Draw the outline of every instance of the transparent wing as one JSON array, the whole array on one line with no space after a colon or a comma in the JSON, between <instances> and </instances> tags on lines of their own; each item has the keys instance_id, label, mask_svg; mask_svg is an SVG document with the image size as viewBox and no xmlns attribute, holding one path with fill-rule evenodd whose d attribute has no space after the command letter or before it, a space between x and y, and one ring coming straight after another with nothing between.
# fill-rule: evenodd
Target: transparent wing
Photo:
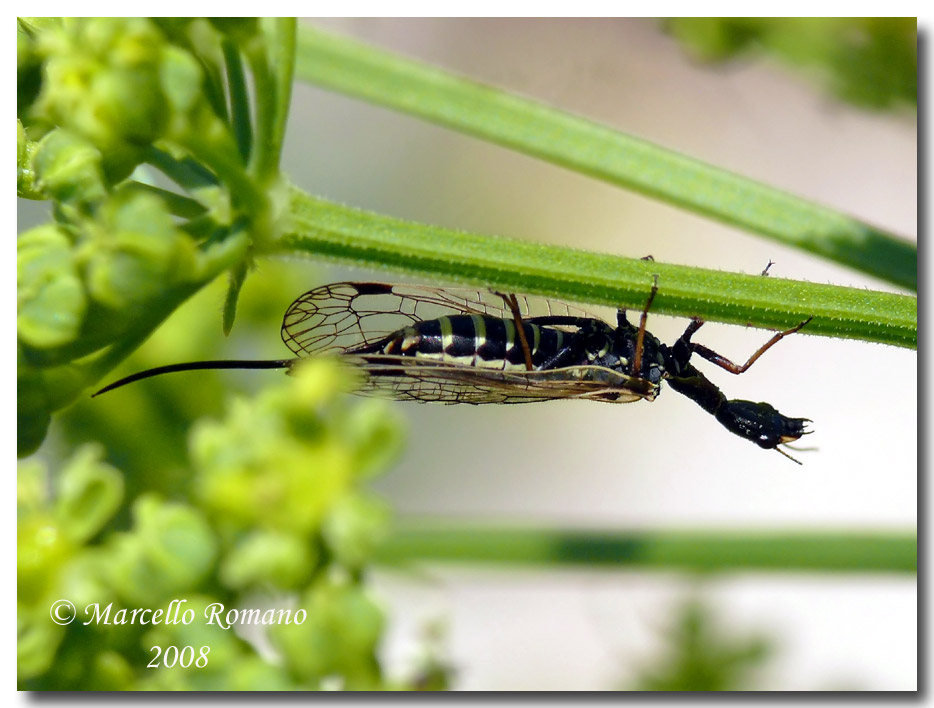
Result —
<instances>
[{"instance_id":1,"label":"transparent wing","mask_svg":"<svg viewBox=\"0 0 934 708\"><path fill-rule=\"evenodd\" d=\"M326 354L339 354L367 374L360 393L421 402L484 404L506 404L536 402L559 399L586 399L623 403L641 399L654 400L658 387L603 367L579 366L544 371L496 370L440 361L379 354L354 354L354 349L380 340L411 324L453 314L478 314L507 318L514 316L500 295L495 293L464 289L444 289L422 286L365 282L341 282L320 287L305 293L293 302L283 318L282 339L298 357ZM558 301L528 296L516 296L520 313L524 319L551 316L593 318L585 311Z\"/></svg>"},{"instance_id":2,"label":"transparent wing","mask_svg":"<svg viewBox=\"0 0 934 708\"><path fill-rule=\"evenodd\" d=\"M315 354L343 353L361 345L377 341L413 323L453 314L479 314L511 318L512 313L498 294L466 289L444 289L425 286L363 282L341 282L320 287L303 294L290 305L284 317L281 331L283 342L299 357ZM545 316L594 317L580 309L555 300L519 295L517 299L521 316L526 319Z\"/></svg>"},{"instance_id":3,"label":"transparent wing","mask_svg":"<svg viewBox=\"0 0 934 708\"><path fill-rule=\"evenodd\" d=\"M647 381L633 378L609 369L593 366L578 366L542 371L500 371L442 362L387 355L351 355L345 358L365 372L366 378L359 393L422 402L485 404L511 404L563 399L579 399L626 403L642 399L654 400L658 388Z\"/></svg>"}]
</instances>

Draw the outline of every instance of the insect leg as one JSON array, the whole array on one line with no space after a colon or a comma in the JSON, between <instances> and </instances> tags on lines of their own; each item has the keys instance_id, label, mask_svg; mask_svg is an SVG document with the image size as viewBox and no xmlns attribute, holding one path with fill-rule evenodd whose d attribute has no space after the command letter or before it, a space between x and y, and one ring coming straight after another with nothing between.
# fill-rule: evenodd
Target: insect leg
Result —
<instances>
[{"instance_id":1,"label":"insect leg","mask_svg":"<svg viewBox=\"0 0 934 708\"><path fill-rule=\"evenodd\" d=\"M542 362L539 368L543 371L561 368L575 364L579 359L580 354L579 350L566 345L565 347L551 357Z\"/></svg>"},{"instance_id":2,"label":"insect leg","mask_svg":"<svg viewBox=\"0 0 934 708\"><path fill-rule=\"evenodd\" d=\"M626 327L629 325L626 314L627 310L624 308L619 308L617 311L617 327ZM651 254L640 258L640 260L654 262L654 258Z\"/></svg>"},{"instance_id":3,"label":"insect leg","mask_svg":"<svg viewBox=\"0 0 934 708\"><path fill-rule=\"evenodd\" d=\"M760 356L786 336L797 332L810 322L814 318L809 318L794 327L784 331L776 333L770 340L752 354L744 364L738 365L719 354L702 345L689 342L690 335L698 329L700 324L695 327L693 321L675 347L683 341L690 346L690 351L713 363L727 371L734 374L740 374L746 371Z\"/></svg>"},{"instance_id":4,"label":"insect leg","mask_svg":"<svg viewBox=\"0 0 934 708\"><path fill-rule=\"evenodd\" d=\"M768 403L735 399L727 400L723 393L699 371L688 364L683 370L683 376L669 378L668 383L675 390L689 398L715 417L728 431L753 442L763 449L777 449L779 445L793 441L810 432L805 429L809 419L803 418L790 418L783 415ZM796 462L791 456L778 450Z\"/></svg>"},{"instance_id":5,"label":"insect leg","mask_svg":"<svg viewBox=\"0 0 934 708\"><path fill-rule=\"evenodd\" d=\"M504 301L511 311L513 316L520 344L522 348L527 370L532 372L533 368L532 354L528 343L521 313L519 309L517 297L514 293L507 295L501 293L497 293Z\"/></svg>"},{"instance_id":6,"label":"insect leg","mask_svg":"<svg viewBox=\"0 0 934 708\"><path fill-rule=\"evenodd\" d=\"M647 319L647 315L658 289L657 285L658 279L658 275L653 275L653 285L648 298L642 312L637 336L632 369L634 375L638 376L641 369L641 362Z\"/></svg>"},{"instance_id":7,"label":"insect leg","mask_svg":"<svg viewBox=\"0 0 934 708\"><path fill-rule=\"evenodd\" d=\"M599 321L592 318L570 316L554 315L549 316L539 316L524 319L526 323L533 324L540 326L562 326L575 327L579 329Z\"/></svg>"}]
</instances>

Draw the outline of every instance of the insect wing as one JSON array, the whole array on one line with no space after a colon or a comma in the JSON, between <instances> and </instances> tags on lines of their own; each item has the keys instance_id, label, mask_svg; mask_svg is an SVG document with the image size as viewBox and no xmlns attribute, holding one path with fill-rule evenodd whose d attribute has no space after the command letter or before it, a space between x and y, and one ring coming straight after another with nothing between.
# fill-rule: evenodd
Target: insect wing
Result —
<instances>
[{"instance_id":1,"label":"insect wing","mask_svg":"<svg viewBox=\"0 0 934 708\"><path fill-rule=\"evenodd\" d=\"M644 399L653 400L657 392L657 386L602 367L580 366L541 371L494 370L443 362L388 355L349 355L348 359L365 372L367 377L359 393L410 401L427 402L481 404L512 404L564 399L581 399L623 403Z\"/></svg>"},{"instance_id":2,"label":"insect wing","mask_svg":"<svg viewBox=\"0 0 934 708\"><path fill-rule=\"evenodd\" d=\"M357 282L341 282L311 290L294 301L283 318L282 337L287 346L299 357L326 354L340 354L364 371L367 377L360 393L424 402L483 404L489 403L508 404L579 398L619 402L654 398L657 388L648 383L602 367L581 366L543 371L498 370L428 359L380 354L354 354L361 348L415 323L453 314L478 314L512 319L513 313L501 296L495 293L464 289L444 289L412 285ZM516 296L519 312L526 321L541 317L593 318L583 310L561 302L530 296Z\"/></svg>"},{"instance_id":3,"label":"insect wing","mask_svg":"<svg viewBox=\"0 0 934 708\"><path fill-rule=\"evenodd\" d=\"M298 356L351 352L355 348L378 341L392 333L418 322L455 314L479 314L512 319L512 313L501 297L495 293L464 289L445 289L413 285L358 282L341 282L320 287L305 293L294 301L284 316L281 333L284 343ZM528 296L516 296L520 313L524 319L547 316L593 317L582 310L558 301Z\"/></svg>"}]
</instances>

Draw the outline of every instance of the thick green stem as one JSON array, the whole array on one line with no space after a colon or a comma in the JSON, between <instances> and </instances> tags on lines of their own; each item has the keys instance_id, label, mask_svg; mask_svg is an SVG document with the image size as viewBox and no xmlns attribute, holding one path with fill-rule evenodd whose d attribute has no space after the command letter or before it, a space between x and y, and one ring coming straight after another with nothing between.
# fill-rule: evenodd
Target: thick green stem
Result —
<instances>
[{"instance_id":1,"label":"thick green stem","mask_svg":"<svg viewBox=\"0 0 934 708\"><path fill-rule=\"evenodd\" d=\"M902 295L768 277L738 274L652 262L492 236L468 233L399 220L339 205L293 190L290 228L278 243L281 252L301 253L367 267L387 269L413 277L558 298L571 302L637 309L642 307L656 274L659 288L652 310L656 312L773 329L786 329L813 317L803 333L865 340L915 348L917 340L917 299Z\"/></svg>"}]
</instances>

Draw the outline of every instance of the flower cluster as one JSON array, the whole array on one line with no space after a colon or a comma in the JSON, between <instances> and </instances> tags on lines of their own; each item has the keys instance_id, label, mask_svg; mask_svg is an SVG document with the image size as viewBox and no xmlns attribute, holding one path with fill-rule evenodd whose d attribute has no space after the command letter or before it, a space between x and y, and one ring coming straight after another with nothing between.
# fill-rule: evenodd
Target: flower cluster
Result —
<instances>
[{"instance_id":1,"label":"flower cluster","mask_svg":"<svg viewBox=\"0 0 934 708\"><path fill-rule=\"evenodd\" d=\"M223 272L231 272L230 325L239 289L253 254L275 237L283 183L277 168L283 122L273 119L288 106L275 95L257 96L255 137L244 82L244 56L257 86L274 86L273 73L292 70L269 64L264 33L257 20L92 18L61 20L18 20L18 193L23 198L49 201L54 220L20 234L18 241L19 454L29 454L42 442L51 416L118 363L187 298Z\"/></svg>"},{"instance_id":2,"label":"flower cluster","mask_svg":"<svg viewBox=\"0 0 934 708\"><path fill-rule=\"evenodd\" d=\"M348 388L349 376L335 361L311 361L291 380L251 398L232 401L223 419L201 422L190 435L192 501L171 501L156 493L143 493L133 502L128 523L117 518L125 494L121 473L101 460L101 450L91 445L81 449L51 482L42 464L34 460L21 463L19 493L19 674L23 687L85 689L296 689L338 685L350 688L387 687L376 654L384 629L384 612L366 584L363 570L388 530L389 508L363 486L398 454L401 444L400 425L382 401L351 401L339 394ZM49 605L64 597L80 609L95 604L162 609L181 597L197 619L189 623L155 623L120 626L74 623L66 627L49 621ZM252 636L204 621L204 609L217 601L230 608L257 605L306 610L303 622L273 625ZM147 671L152 645L210 647L208 662L200 669Z\"/></svg>"}]
</instances>

